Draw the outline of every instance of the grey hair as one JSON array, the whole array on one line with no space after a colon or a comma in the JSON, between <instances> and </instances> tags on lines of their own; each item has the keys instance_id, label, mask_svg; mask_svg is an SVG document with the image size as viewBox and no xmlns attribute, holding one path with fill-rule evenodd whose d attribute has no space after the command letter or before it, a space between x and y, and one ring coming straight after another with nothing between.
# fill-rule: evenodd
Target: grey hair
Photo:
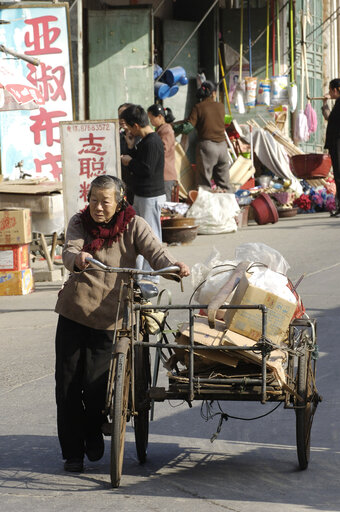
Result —
<instances>
[{"instance_id":1,"label":"grey hair","mask_svg":"<svg viewBox=\"0 0 340 512\"><path fill-rule=\"evenodd\" d=\"M91 183L87 198L89 202L91 194L93 188L105 189L109 189L114 188L116 197L115 198L117 203L121 201L124 197L125 193L125 187L122 181L118 178L114 176L110 175L103 175L96 177Z\"/></svg>"}]
</instances>

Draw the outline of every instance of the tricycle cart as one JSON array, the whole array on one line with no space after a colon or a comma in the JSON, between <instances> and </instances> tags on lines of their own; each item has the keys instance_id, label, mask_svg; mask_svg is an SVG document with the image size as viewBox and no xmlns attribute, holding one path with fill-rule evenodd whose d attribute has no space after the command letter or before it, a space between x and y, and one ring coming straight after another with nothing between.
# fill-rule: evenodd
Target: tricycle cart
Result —
<instances>
[{"instance_id":1,"label":"tricycle cart","mask_svg":"<svg viewBox=\"0 0 340 512\"><path fill-rule=\"evenodd\" d=\"M121 284L119 303L123 316L122 324L118 323L119 312L117 312L117 327L114 334L112 355L107 390L106 411L109 421L103 428L104 433L111 436L111 456L110 471L112 487L119 487L122 473L126 424L128 419L133 418L138 461L145 462L147 452L150 410L153 417L154 403L169 400L184 400L190 405L194 400L215 401L254 401L283 403L285 409L294 409L296 417L296 440L299 465L301 469L306 469L309 463L311 426L316 408L321 398L318 394L315 381L317 352L316 337L316 321L307 317L292 320L285 345L277 346L266 337L267 321L267 308L261 304L249 306L222 306L222 309L256 309L262 316L262 334L259 340L243 346L223 345L198 345L195 341L195 322L200 320L197 314L201 309L207 309L209 305L151 305L150 299L158 295L158 288L152 284L136 283L135 276L143 272L136 269L121 269L108 267L93 259L88 260L98 268L107 272L124 272L127 277ZM173 314L177 317L185 311L187 315L187 337L185 344L175 331L175 340L170 343L168 339L168 316ZM285 353L284 382L268 365L272 353L278 350ZM213 354L241 357L242 361L235 367L217 363L200 365L201 360L213 358ZM157 386L160 361L168 370L168 387ZM166 275L174 277L178 266L152 272L156 275ZM150 349L156 349L153 361L153 372L151 366ZM257 355L258 363L253 365L249 356ZM224 416L221 411L220 426Z\"/></svg>"}]
</instances>

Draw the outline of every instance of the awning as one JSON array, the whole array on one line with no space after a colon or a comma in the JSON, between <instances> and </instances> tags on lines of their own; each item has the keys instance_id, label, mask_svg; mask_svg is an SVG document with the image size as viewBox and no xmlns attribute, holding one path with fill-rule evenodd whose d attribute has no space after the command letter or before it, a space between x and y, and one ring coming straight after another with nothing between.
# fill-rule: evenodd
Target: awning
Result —
<instances>
[{"instance_id":1,"label":"awning","mask_svg":"<svg viewBox=\"0 0 340 512\"><path fill-rule=\"evenodd\" d=\"M34 87L26 78L17 71L15 71L3 62L0 62L0 111L23 110L29 110L38 108L45 103L43 96L38 88Z\"/></svg>"}]
</instances>

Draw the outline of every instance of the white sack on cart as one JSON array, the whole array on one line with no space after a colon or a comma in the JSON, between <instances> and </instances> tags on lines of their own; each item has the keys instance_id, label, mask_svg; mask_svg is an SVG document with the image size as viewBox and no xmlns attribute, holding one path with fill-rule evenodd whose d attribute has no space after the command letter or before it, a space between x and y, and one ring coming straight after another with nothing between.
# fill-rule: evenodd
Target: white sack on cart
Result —
<instances>
[{"instance_id":1,"label":"white sack on cart","mask_svg":"<svg viewBox=\"0 0 340 512\"><path fill-rule=\"evenodd\" d=\"M296 305L297 301L294 295L288 287L287 288L288 281L287 277L283 275L273 271L267 268L254 268L252 273L248 280L252 285L256 287L269 292Z\"/></svg>"},{"instance_id":2,"label":"white sack on cart","mask_svg":"<svg viewBox=\"0 0 340 512\"><path fill-rule=\"evenodd\" d=\"M218 291L226 284L230 277L232 269L236 267L241 261L249 261L251 266L252 263L258 263L264 265L280 277L284 278L284 283L280 281L281 293L277 294L285 298L286 289L290 293L286 285L288 279L284 277L287 273L290 266L283 256L276 250L265 244L260 243L245 243L238 246L235 250L235 260L228 260L224 259L215 247L205 262L197 263L192 267L191 274L192 285L195 291L193 295L193 300L199 304L209 304ZM272 275L268 272L269 280L265 282L268 288L263 288L275 294L271 281ZM217 318L221 318L222 312L217 314ZM295 298L286 300L296 302ZM251 272L255 271L254 267ZM282 285L284 288L282 292Z\"/></svg>"},{"instance_id":3,"label":"white sack on cart","mask_svg":"<svg viewBox=\"0 0 340 512\"><path fill-rule=\"evenodd\" d=\"M275 272L278 272L286 275L290 267L288 263L282 255L278 251L263 243L245 243L238 246L235 250L235 259L239 262L243 261L256 262L260 263L266 266Z\"/></svg>"},{"instance_id":4,"label":"white sack on cart","mask_svg":"<svg viewBox=\"0 0 340 512\"><path fill-rule=\"evenodd\" d=\"M237 231L237 226L235 218L240 212L240 209L234 194L226 193L213 193L200 187L198 193L196 200L187 212L187 217L192 217L196 219L198 227L198 234L217 234Z\"/></svg>"}]
</instances>

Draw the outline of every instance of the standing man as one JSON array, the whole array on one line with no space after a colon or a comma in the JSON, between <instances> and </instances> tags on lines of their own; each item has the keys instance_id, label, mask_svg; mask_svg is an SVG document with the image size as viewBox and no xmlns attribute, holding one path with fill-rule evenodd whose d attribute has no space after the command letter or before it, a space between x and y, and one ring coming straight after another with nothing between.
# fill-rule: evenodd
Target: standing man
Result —
<instances>
[{"instance_id":1,"label":"standing man","mask_svg":"<svg viewBox=\"0 0 340 512\"><path fill-rule=\"evenodd\" d=\"M329 94L325 96L322 109L322 113L324 117L328 122L326 133L325 149L328 149L332 162L333 171L336 188L336 209L330 213L331 216L336 217L340 215L340 79L337 78L330 81L329 86ZM336 100L333 109L330 111L327 103L327 99L331 99Z\"/></svg>"},{"instance_id":2,"label":"standing man","mask_svg":"<svg viewBox=\"0 0 340 512\"><path fill-rule=\"evenodd\" d=\"M118 108L118 113L120 132L120 154L131 154L131 152L139 140L132 136L127 127L124 121L120 116L124 110L132 105L131 103L123 103ZM133 190L133 185L131 182L131 174L123 164L121 167L122 179L125 185L126 195L128 201L132 206L134 197Z\"/></svg>"},{"instance_id":3,"label":"standing man","mask_svg":"<svg viewBox=\"0 0 340 512\"><path fill-rule=\"evenodd\" d=\"M148 116L144 109L139 105L131 105L121 113L120 118L124 120L131 134L135 137L142 137L132 155L121 155L122 164L127 167L132 176L133 181L134 197L133 205L138 215L144 218L151 227L156 237L160 240L162 239L160 218L161 212L160 204L166 201L164 185L164 151L163 144L159 136L153 130L149 124ZM145 270L151 269L150 265L142 257L138 257L137 262L137 268ZM150 280L155 280L155 278L150 278Z\"/></svg>"}]
</instances>

